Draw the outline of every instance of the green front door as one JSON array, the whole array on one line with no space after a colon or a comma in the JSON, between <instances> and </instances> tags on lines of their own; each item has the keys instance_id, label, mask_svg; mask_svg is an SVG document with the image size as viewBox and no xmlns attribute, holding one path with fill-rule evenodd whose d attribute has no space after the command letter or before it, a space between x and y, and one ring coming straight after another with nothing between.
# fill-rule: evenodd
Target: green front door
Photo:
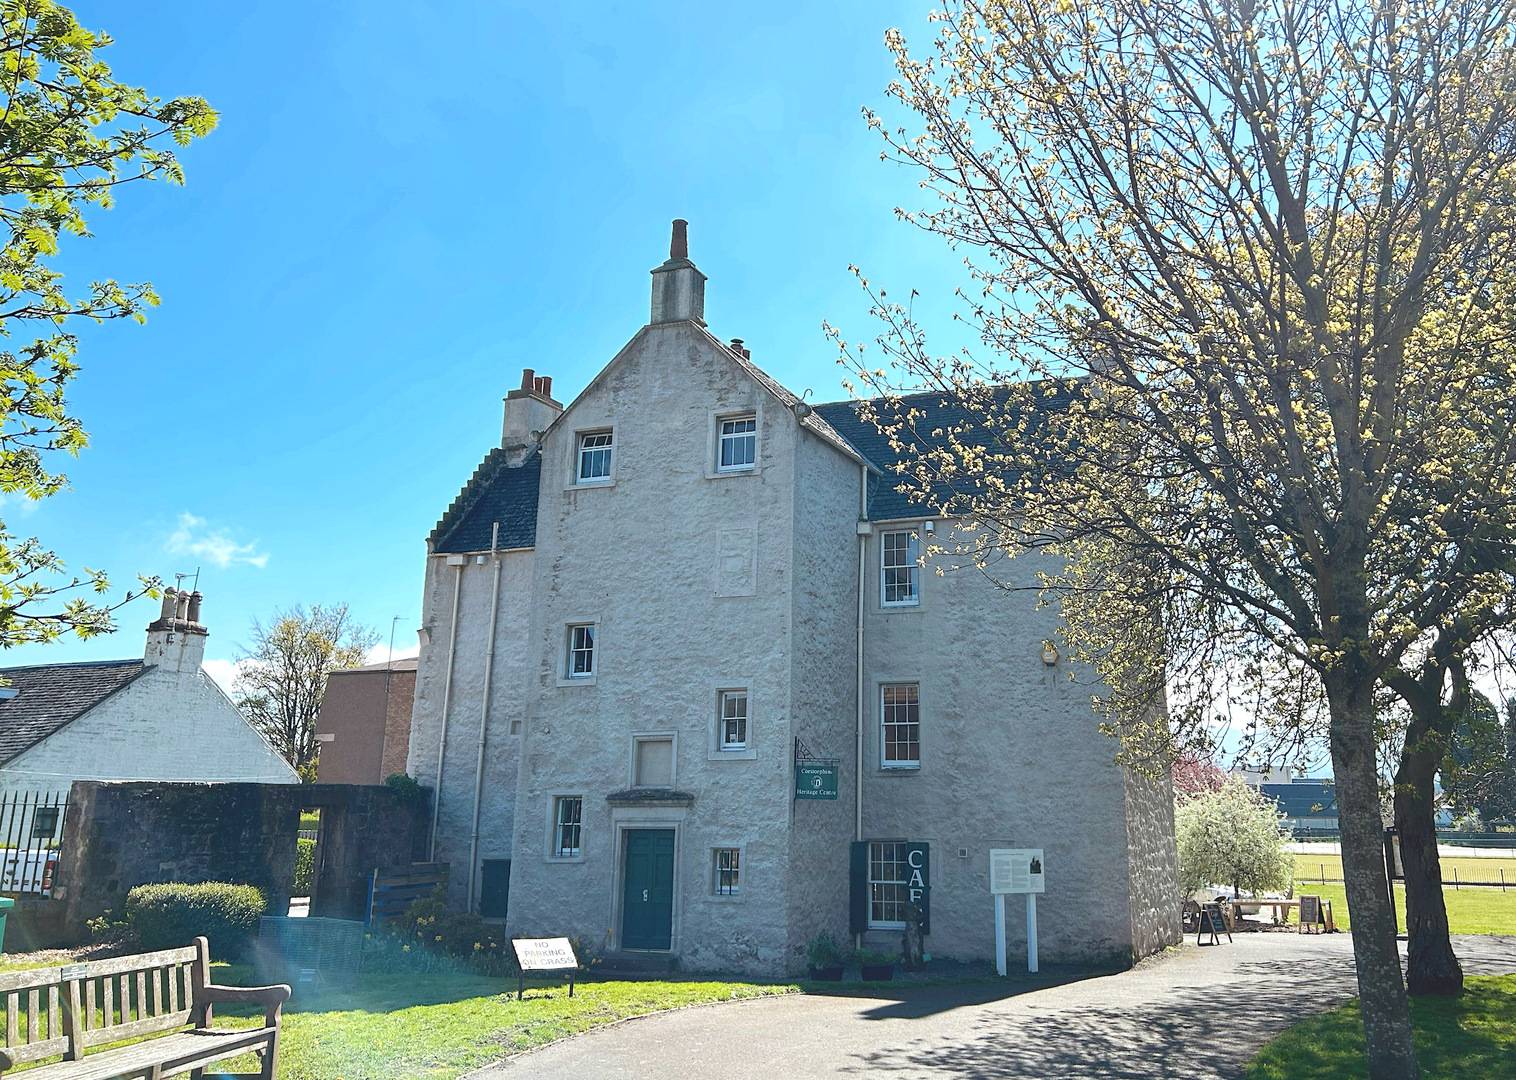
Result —
<instances>
[{"instance_id":1,"label":"green front door","mask_svg":"<svg viewBox=\"0 0 1516 1080\"><path fill-rule=\"evenodd\" d=\"M621 947L628 949L666 950L671 947L673 900L674 830L649 830L630 830L626 833Z\"/></svg>"}]
</instances>

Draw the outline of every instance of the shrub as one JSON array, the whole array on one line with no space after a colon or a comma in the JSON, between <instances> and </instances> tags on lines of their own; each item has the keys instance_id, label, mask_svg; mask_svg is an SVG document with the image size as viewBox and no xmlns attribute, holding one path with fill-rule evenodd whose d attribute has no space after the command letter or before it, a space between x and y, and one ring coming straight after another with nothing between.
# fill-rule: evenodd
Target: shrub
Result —
<instances>
[{"instance_id":1,"label":"shrub","mask_svg":"<svg viewBox=\"0 0 1516 1080\"><path fill-rule=\"evenodd\" d=\"M291 895L309 897L312 891L314 874L314 863L316 840L301 838L297 839L297 847Z\"/></svg>"},{"instance_id":2,"label":"shrub","mask_svg":"<svg viewBox=\"0 0 1516 1080\"><path fill-rule=\"evenodd\" d=\"M395 773L388 776L385 780L385 785L393 791L403 802L412 803L420 801L424 796L424 790L416 779L404 773Z\"/></svg>"},{"instance_id":3,"label":"shrub","mask_svg":"<svg viewBox=\"0 0 1516 1080\"><path fill-rule=\"evenodd\" d=\"M255 886L218 882L193 884L175 883L140 885L129 891L124 909L126 921L144 950L153 950L182 947L198 936L206 936L218 957L234 959L241 956L257 929L259 919L267 907L264 895Z\"/></svg>"},{"instance_id":4,"label":"shrub","mask_svg":"<svg viewBox=\"0 0 1516 1080\"><path fill-rule=\"evenodd\" d=\"M844 965L847 955L830 932L823 931L815 935L807 944L807 958L810 968L821 969Z\"/></svg>"}]
</instances>

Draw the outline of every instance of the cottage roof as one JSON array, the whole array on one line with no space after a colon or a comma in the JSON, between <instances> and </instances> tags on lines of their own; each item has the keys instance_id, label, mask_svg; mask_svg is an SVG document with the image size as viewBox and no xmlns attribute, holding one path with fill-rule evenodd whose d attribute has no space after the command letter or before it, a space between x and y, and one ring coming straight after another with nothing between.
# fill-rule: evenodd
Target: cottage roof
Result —
<instances>
[{"instance_id":1,"label":"cottage roof","mask_svg":"<svg viewBox=\"0 0 1516 1080\"><path fill-rule=\"evenodd\" d=\"M133 659L0 668L0 678L6 683L0 690L0 764L7 763L59 730L150 670L142 659Z\"/></svg>"},{"instance_id":2,"label":"cottage roof","mask_svg":"<svg viewBox=\"0 0 1516 1080\"><path fill-rule=\"evenodd\" d=\"M470 479L441 518L429 537L434 553L464 553L490 550L494 522L500 522L498 545L501 550L534 546L542 452L535 451L517 466L509 465L506 451L497 447L487 454Z\"/></svg>"},{"instance_id":3,"label":"cottage roof","mask_svg":"<svg viewBox=\"0 0 1516 1080\"><path fill-rule=\"evenodd\" d=\"M935 516L953 493L946 485L935 486L930 506L914 502L898 490L900 470L916 450L946 446L950 431L965 445L995 450L996 435L976 421L980 410L967 408L963 400L945 391L927 391L890 399L876 398L869 402L883 419L911 415L915 417L901 436L906 444L897 449L886 434L880 432L872 420L861 417L857 400L818 404L814 410L862 456L884 474L871 485L868 503L868 519L878 521ZM1077 383L1061 381L1041 384L1025 399L1040 415L1066 410L1078 392ZM984 388L997 408L1005 406L1013 393L1023 392L1028 384L1007 384Z\"/></svg>"}]
</instances>

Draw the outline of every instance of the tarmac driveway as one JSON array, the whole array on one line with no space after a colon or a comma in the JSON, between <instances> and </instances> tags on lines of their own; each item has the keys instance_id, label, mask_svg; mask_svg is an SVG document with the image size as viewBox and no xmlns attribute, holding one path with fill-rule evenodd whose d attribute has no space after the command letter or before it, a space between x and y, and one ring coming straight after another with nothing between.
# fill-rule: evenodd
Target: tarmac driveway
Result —
<instances>
[{"instance_id":1,"label":"tarmac driveway","mask_svg":"<svg viewBox=\"0 0 1516 1080\"><path fill-rule=\"evenodd\" d=\"M1268 1039L1303 1015L1328 1009L1355 995L1350 935L1252 934L1217 947L1186 946L1120 974L1035 986L1024 975L1006 985L907 990L868 998L807 994L683 1010L614 1025L554 1044L473 1074L473 1080L648 1080L687 1076L711 1080L806 1080L819 1077L962 1078L1215 1078L1240 1076L1246 1063ZM1516 937L1458 937L1454 945L1469 974L1516 972Z\"/></svg>"}]
</instances>

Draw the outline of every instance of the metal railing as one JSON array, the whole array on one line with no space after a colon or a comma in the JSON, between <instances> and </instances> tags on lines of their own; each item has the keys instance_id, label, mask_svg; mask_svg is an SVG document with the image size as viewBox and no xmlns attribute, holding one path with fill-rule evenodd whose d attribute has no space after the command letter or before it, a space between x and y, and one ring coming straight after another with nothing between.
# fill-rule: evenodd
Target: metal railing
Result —
<instances>
[{"instance_id":1,"label":"metal railing","mask_svg":"<svg viewBox=\"0 0 1516 1080\"><path fill-rule=\"evenodd\" d=\"M68 803L68 791L40 792L14 791L0 793L0 892L47 895L51 893Z\"/></svg>"}]
</instances>

